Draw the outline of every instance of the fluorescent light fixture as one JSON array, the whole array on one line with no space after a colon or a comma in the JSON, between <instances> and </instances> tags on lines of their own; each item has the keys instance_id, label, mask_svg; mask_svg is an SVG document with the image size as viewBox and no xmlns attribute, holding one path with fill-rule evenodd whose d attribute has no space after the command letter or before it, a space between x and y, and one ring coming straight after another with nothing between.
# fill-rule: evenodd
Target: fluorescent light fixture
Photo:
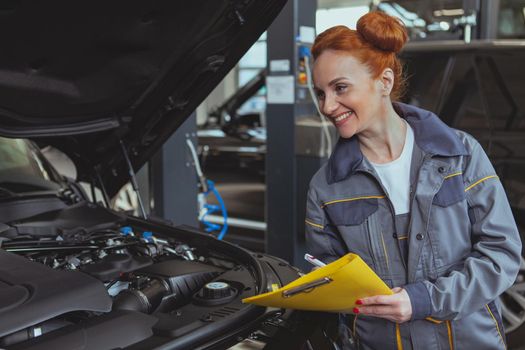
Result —
<instances>
[{"instance_id":1,"label":"fluorescent light fixture","mask_svg":"<svg viewBox=\"0 0 525 350\"><path fill-rule=\"evenodd\" d=\"M433 12L433 13L435 17L446 16L460 16L464 15L464 10L462 9L443 9L441 10L437 10Z\"/></svg>"},{"instance_id":2,"label":"fluorescent light fixture","mask_svg":"<svg viewBox=\"0 0 525 350\"><path fill-rule=\"evenodd\" d=\"M441 23L440 21L440 26L442 30L447 31L450 29L450 24L447 22L442 21Z\"/></svg>"},{"instance_id":3,"label":"fluorescent light fixture","mask_svg":"<svg viewBox=\"0 0 525 350\"><path fill-rule=\"evenodd\" d=\"M403 7L396 3L393 3L392 5L393 7L400 15L409 20L414 21L420 18L418 16L416 13L408 11Z\"/></svg>"},{"instance_id":4,"label":"fluorescent light fixture","mask_svg":"<svg viewBox=\"0 0 525 350\"><path fill-rule=\"evenodd\" d=\"M427 26L427 30L432 31L448 31L450 28L450 24L447 22L442 21L440 22L432 23Z\"/></svg>"}]
</instances>

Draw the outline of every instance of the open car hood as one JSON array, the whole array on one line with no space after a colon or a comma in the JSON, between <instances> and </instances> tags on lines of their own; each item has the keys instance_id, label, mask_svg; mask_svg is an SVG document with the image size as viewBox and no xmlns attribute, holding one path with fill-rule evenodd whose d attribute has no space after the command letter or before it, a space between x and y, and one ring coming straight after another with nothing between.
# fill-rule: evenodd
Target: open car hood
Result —
<instances>
[{"instance_id":1,"label":"open car hood","mask_svg":"<svg viewBox=\"0 0 525 350\"><path fill-rule=\"evenodd\" d=\"M124 143L135 169L140 168L196 108L229 71L278 15L287 0L235 0L153 1L121 0L109 1L22 0L5 2L0 7L0 39L3 45L0 60L0 136L30 138L42 144L49 144L66 153L75 162L81 180L90 180L98 171L110 195L115 194L128 179L126 163L120 147L120 139Z\"/></svg>"}]
</instances>

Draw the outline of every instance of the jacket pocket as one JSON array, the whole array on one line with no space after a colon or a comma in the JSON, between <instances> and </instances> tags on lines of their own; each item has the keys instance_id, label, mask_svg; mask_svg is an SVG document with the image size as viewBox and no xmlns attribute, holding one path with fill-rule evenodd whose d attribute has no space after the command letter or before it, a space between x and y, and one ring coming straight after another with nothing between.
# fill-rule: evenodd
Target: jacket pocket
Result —
<instances>
[{"instance_id":1,"label":"jacket pocket","mask_svg":"<svg viewBox=\"0 0 525 350\"><path fill-rule=\"evenodd\" d=\"M356 323L354 327L359 349L365 350L394 349L399 349L397 345L398 343L395 323L389 321L381 318L369 316L359 315Z\"/></svg>"},{"instance_id":2,"label":"jacket pocket","mask_svg":"<svg viewBox=\"0 0 525 350\"><path fill-rule=\"evenodd\" d=\"M506 349L506 345L504 341L504 332L498 321L499 315L496 310L494 313L489 306L494 304L490 303L477 311L469 315L458 320L452 321L453 331L453 341L455 349L473 349L486 350ZM445 338L442 342L445 343Z\"/></svg>"},{"instance_id":3,"label":"jacket pocket","mask_svg":"<svg viewBox=\"0 0 525 350\"><path fill-rule=\"evenodd\" d=\"M360 225L373 213L378 210L378 198L360 197L356 197L329 202L323 205L325 212L330 223L335 226L354 225Z\"/></svg>"},{"instance_id":4,"label":"jacket pocket","mask_svg":"<svg viewBox=\"0 0 525 350\"><path fill-rule=\"evenodd\" d=\"M435 204L442 207L446 207L465 199L465 194L464 189L463 178L461 174L453 174L445 178L441 187L434 197L433 204Z\"/></svg>"},{"instance_id":5,"label":"jacket pocket","mask_svg":"<svg viewBox=\"0 0 525 350\"><path fill-rule=\"evenodd\" d=\"M375 269L375 261L373 251L371 247L368 225L369 218L377 211L379 207L377 198L372 198L368 197L358 197L333 201L329 202L323 206L328 220L327 228L334 228L333 232L338 232L346 247L346 251L359 255L372 269Z\"/></svg>"}]
</instances>

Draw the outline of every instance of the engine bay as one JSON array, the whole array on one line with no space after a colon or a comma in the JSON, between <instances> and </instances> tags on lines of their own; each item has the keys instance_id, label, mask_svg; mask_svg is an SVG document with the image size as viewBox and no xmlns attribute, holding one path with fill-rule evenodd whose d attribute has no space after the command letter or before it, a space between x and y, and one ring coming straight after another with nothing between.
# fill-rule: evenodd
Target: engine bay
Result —
<instances>
[{"instance_id":1,"label":"engine bay","mask_svg":"<svg viewBox=\"0 0 525 350\"><path fill-rule=\"evenodd\" d=\"M3 227L0 239L0 347L10 349L32 349L35 344L50 348L60 343L60 348L69 348L80 342L89 342L84 349L121 348L133 345L137 348L153 348L167 343L176 348L192 347L193 341L201 342L207 338L206 334L217 334L233 327L241 330L259 318L279 314L279 310L270 310L243 304L241 299L279 286L298 277L298 271L279 259L245 250L217 240L190 228L176 228L120 215L88 202L81 202L68 208L41 213L26 219L12 221Z\"/></svg>"}]
</instances>

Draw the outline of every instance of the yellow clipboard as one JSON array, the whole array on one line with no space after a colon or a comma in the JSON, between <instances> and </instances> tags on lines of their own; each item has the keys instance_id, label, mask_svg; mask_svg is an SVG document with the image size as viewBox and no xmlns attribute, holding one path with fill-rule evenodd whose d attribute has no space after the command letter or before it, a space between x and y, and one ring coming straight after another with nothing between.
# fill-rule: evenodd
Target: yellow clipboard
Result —
<instances>
[{"instance_id":1,"label":"yellow clipboard","mask_svg":"<svg viewBox=\"0 0 525 350\"><path fill-rule=\"evenodd\" d=\"M356 300L366 297L378 295L390 295L394 293L358 255L350 253L327 265L319 268L276 290L266 293L243 299L243 303L249 303L262 306L306 310L331 312L352 313Z\"/></svg>"}]
</instances>

